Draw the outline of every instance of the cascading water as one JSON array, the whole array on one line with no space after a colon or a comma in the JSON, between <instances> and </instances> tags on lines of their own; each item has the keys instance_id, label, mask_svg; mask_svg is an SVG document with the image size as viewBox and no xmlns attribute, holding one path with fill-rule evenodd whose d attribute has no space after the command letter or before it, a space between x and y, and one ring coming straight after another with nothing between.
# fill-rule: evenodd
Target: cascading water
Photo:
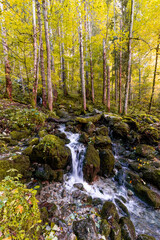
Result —
<instances>
[{"instance_id":1,"label":"cascading water","mask_svg":"<svg viewBox=\"0 0 160 240\"><path fill-rule=\"evenodd\" d=\"M70 143L66 145L70 148L72 155L72 170L70 174L66 176L65 186L68 191L74 191L74 183L82 183L85 190L88 195L94 198L100 198L103 200L112 200L114 203L116 198L121 200L121 196L126 199L125 205L129 211L131 219L133 222L137 233L144 233L153 236L158 240L160 239L160 234L159 230L160 226L160 214L159 210L154 210L148 206L135 196L129 197L127 193L127 190L123 184L119 185L114 180L109 178L107 179L101 178L93 184L89 185L83 178L83 164L85 153L85 147L83 144L79 143L79 139L80 135L65 131L65 126L61 125L59 130L65 133L70 142ZM115 153L115 158L118 159L119 157L118 150L119 146L117 144L113 144L113 149ZM126 167L123 167L123 174L125 174Z\"/></svg>"}]
</instances>

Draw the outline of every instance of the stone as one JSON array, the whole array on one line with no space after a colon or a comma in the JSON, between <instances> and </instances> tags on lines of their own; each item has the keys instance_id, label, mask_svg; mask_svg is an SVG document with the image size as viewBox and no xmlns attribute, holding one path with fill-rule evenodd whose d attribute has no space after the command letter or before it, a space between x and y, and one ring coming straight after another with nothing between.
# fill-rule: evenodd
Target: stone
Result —
<instances>
[{"instance_id":1,"label":"stone","mask_svg":"<svg viewBox=\"0 0 160 240\"><path fill-rule=\"evenodd\" d=\"M108 136L109 132L108 128L106 126L102 126L102 127L96 129L96 134L99 135Z\"/></svg>"},{"instance_id":2,"label":"stone","mask_svg":"<svg viewBox=\"0 0 160 240\"><path fill-rule=\"evenodd\" d=\"M100 160L98 151L96 150L92 144L89 144L87 148L85 159L84 165L83 169L84 177L88 182L90 182L94 181L97 175L98 172L99 174L100 168Z\"/></svg>"},{"instance_id":3,"label":"stone","mask_svg":"<svg viewBox=\"0 0 160 240\"><path fill-rule=\"evenodd\" d=\"M114 156L111 150L107 149L108 150L104 150L100 151L100 168L101 174L102 176L111 175L109 174L113 173L114 166L115 160Z\"/></svg>"},{"instance_id":4,"label":"stone","mask_svg":"<svg viewBox=\"0 0 160 240\"><path fill-rule=\"evenodd\" d=\"M77 116L76 121L80 123L85 123L85 124L90 122L95 123L99 121L101 119L102 115L100 114L97 115L84 117L78 117Z\"/></svg>"},{"instance_id":5,"label":"stone","mask_svg":"<svg viewBox=\"0 0 160 240\"><path fill-rule=\"evenodd\" d=\"M139 236L138 234L137 240L157 240L153 237L145 234L140 234Z\"/></svg>"},{"instance_id":6,"label":"stone","mask_svg":"<svg viewBox=\"0 0 160 240\"><path fill-rule=\"evenodd\" d=\"M111 149L111 140L109 136L98 135L100 136L96 136L95 140L95 144L94 144L96 148L100 149L104 149L108 148Z\"/></svg>"},{"instance_id":7,"label":"stone","mask_svg":"<svg viewBox=\"0 0 160 240\"><path fill-rule=\"evenodd\" d=\"M80 142L85 144L89 142L89 138L87 134L84 132L83 132L80 137L79 142Z\"/></svg>"},{"instance_id":8,"label":"stone","mask_svg":"<svg viewBox=\"0 0 160 240\"><path fill-rule=\"evenodd\" d=\"M119 219L119 216L115 205L113 205L115 204L109 201L106 201L103 205L101 212L101 215L102 219L106 219L108 221L112 221L114 218L118 223Z\"/></svg>"},{"instance_id":9,"label":"stone","mask_svg":"<svg viewBox=\"0 0 160 240\"><path fill-rule=\"evenodd\" d=\"M76 183L72 186L82 191L84 190L83 184L81 183Z\"/></svg>"},{"instance_id":10,"label":"stone","mask_svg":"<svg viewBox=\"0 0 160 240\"><path fill-rule=\"evenodd\" d=\"M117 122L119 123L115 123L113 127L113 136L116 137L126 138L130 131L130 129L127 123L121 122Z\"/></svg>"},{"instance_id":11,"label":"stone","mask_svg":"<svg viewBox=\"0 0 160 240\"><path fill-rule=\"evenodd\" d=\"M155 155L155 149L151 146L144 144L139 144L136 148L136 154L143 157L147 157Z\"/></svg>"},{"instance_id":12,"label":"stone","mask_svg":"<svg viewBox=\"0 0 160 240\"><path fill-rule=\"evenodd\" d=\"M112 224L111 230L110 237L111 240L121 240L121 229L119 225L116 220L113 219Z\"/></svg>"},{"instance_id":13,"label":"stone","mask_svg":"<svg viewBox=\"0 0 160 240\"><path fill-rule=\"evenodd\" d=\"M105 237L107 240L110 234L111 228L111 227L109 223L108 223L106 219L102 219L100 226L100 230L101 234L105 236Z\"/></svg>"},{"instance_id":14,"label":"stone","mask_svg":"<svg viewBox=\"0 0 160 240\"><path fill-rule=\"evenodd\" d=\"M37 145L39 142L39 138L33 138L29 143L29 145L34 146L32 145Z\"/></svg>"},{"instance_id":15,"label":"stone","mask_svg":"<svg viewBox=\"0 0 160 240\"><path fill-rule=\"evenodd\" d=\"M88 122L85 128L85 130L89 136L93 136L92 135L94 132L96 128L94 124L92 122Z\"/></svg>"},{"instance_id":16,"label":"stone","mask_svg":"<svg viewBox=\"0 0 160 240\"><path fill-rule=\"evenodd\" d=\"M158 144L158 140L160 139L160 134L158 130L155 128L150 126L148 127L143 127L140 132L141 132L141 143L149 144L153 145L151 144Z\"/></svg>"},{"instance_id":17,"label":"stone","mask_svg":"<svg viewBox=\"0 0 160 240\"><path fill-rule=\"evenodd\" d=\"M89 219L78 220L80 221L74 221L73 224L73 231L76 236L77 236L78 240L97 240L97 236L95 222L91 219L87 218Z\"/></svg>"},{"instance_id":18,"label":"stone","mask_svg":"<svg viewBox=\"0 0 160 240\"><path fill-rule=\"evenodd\" d=\"M119 223L121 227L121 231L122 239L129 240L136 240L136 235L134 226L132 222L129 218L125 217L124 217L120 218L120 219Z\"/></svg>"},{"instance_id":19,"label":"stone","mask_svg":"<svg viewBox=\"0 0 160 240\"><path fill-rule=\"evenodd\" d=\"M18 140L19 141L25 138L26 138L30 135L30 131L28 130L24 130L26 131L12 131L10 134L12 139L14 140Z\"/></svg>"},{"instance_id":20,"label":"stone","mask_svg":"<svg viewBox=\"0 0 160 240\"><path fill-rule=\"evenodd\" d=\"M115 199L116 205L117 203L119 210L120 208L120 213L125 216L130 217L130 216L129 212L127 208L119 199Z\"/></svg>"}]
</instances>

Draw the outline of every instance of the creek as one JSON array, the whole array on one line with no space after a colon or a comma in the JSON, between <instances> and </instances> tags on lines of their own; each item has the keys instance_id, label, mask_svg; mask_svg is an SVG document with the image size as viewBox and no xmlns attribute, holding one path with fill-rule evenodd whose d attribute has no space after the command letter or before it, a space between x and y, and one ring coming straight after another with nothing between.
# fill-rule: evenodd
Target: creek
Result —
<instances>
[{"instance_id":1,"label":"creek","mask_svg":"<svg viewBox=\"0 0 160 240\"><path fill-rule=\"evenodd\" d=\"M61 125L59 129L61 132L65 133L70 142L70 143L66 145L70 148L72 155L72 168L71 172L65 175L65 179L64 186L67 191L71 192L75 190L74 185L76 183L82 183L86 193L93 198L99 198L104 201L106 200L110 200L116 204L116 199L120 200L127 208L129 212L132 221L135 227L137 235L142 233L147 234L154 237L158 240L160 239L160 210L156 210L146 204L133 194L132 196L128 196L128 190L124 183L125 183L125 171L129 168L121 163L123 171L121 185L113 178L104 178L100 177L97 181L92 184L88 184L83 178L83 165L86 148L83 144L79 142L80 134L76 133L67 132L64 125ZM114 139L112 142L112 149L114 153L116 161L119 161L122 156L119 153L120 146L120 142L114 142ZM121 212L118 213L122 216Z\"/></svg>"}]
</instances>

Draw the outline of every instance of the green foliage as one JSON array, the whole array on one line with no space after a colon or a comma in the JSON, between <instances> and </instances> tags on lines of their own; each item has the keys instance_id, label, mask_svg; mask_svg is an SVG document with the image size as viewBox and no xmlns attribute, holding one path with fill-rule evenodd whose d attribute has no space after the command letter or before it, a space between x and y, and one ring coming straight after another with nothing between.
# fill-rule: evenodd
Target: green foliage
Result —
<instances>
[{"instance_id":1,"label":"green foliage","mask_svg":"<svg viewBox=\"0 0 160 240\"><path fill-rule=\"evenodd\" d=\"M5 238L10 239L28 240L33 239L38 239L40 227L41 220L40 219L40 213L38 208L37 201L35 196L37 191L31 189L27 189L26 186L21 183L19 179L20 179L21 175L17 175L17 177L13 177L7 176L0 184L0 238L1 240ZM9 170L12 171L14 170Z\"/></svg>"}]
</instances>

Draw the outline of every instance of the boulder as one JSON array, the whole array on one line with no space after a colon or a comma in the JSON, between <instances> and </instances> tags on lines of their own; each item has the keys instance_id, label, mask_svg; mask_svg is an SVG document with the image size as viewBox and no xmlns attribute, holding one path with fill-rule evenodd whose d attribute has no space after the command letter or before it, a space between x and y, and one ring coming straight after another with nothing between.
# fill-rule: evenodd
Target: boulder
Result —
<instances>
[{"instance_id":1,"label":"boulder","mask_svg":"<svg viewBox=\"0 0 160 240\"><path fill-rule=\"evenodd\" d=\"M121 122L117 122L119 123L115 123L113 127L113 136L115 137L126 138L130 131L130 129L127 123Z\"/></svg>"},{"instance_id":2,"label":"boulder","mask_svg":"<svg viewBox=\"0 0 160 240\"><path fill-rule=\"evenodd\" d=\"M110 239L113 240L121 240L122 239L121 236L121 230L120 226L115 219L114 221L113 219L112 224L110 236Z\"/></svg>"},{"instance_id":3,"label":"boulder","mask_svg":"<svg viewBox=\"0 0 160 240\"><path fill-rule=\"evenodd\" d=\"M120 122L122 119L123 118L118 115L112 113L108 113L103 115L104 119L105 122L110 126L112 126L116 123Z\"/></svg>"},{"instance_id":4,"label":"boulder","mask_svg":"<svg viewBox=\"0 0 160 240\"><path fill-rule=\"evenodd\" d=\"M89 142L89 138L87 134L84 132L83 132L80 137L79 142L80 142L85 144Z\"/></svg>"},{"instance_id":5,"label":"boulder","mask_svg":"<svg viewBox=\"0 0 160 240\"><path fill-rule=\"evenodd\" d=\"M129 218L125 217L121 217L123 218L120 218L119 225L120 223L121 229L122 239L127 240L136 240L136 235L134 226L132 222Z\"/></svg>"},{"instance_id":6,"label":"boulder","mask_svg":"<svg viewBox=\"0 0 160 240\"><path fill-rule=\"evenodd\" d=\"M159 139L160 139L160 134L158 130L155 128L150 126L148 127L144 127L140 130L141 134L141 143L152 144L150 145L154 144L157 144Z\"/></svg>"},{"instance_id":7,"label":"boulder","mask_svg":"<svg viewBox=\"0 0 160 240\"><path fill-rule=\"evenodd\" d=\"M92 135L96 128L94 124L92 122L88 122L86 125L85 130L89 136L93 136Z\"/></svg>"},{"instance_id":8,"label":"boulder","mask_svg":"<svg viewBox=\"0 0 160 240\"><path fill-rule=\"evenodd\" d=\"M143 157L150 157L154 155L155 153L155 149L151 146L144 144L139 144L136 148L136 154Z\"/></svg>"},{"instance_id":9,"label":"boulder","mask_svg":"<svg viewBox=\"0 0 160 240\"><path fill-rule=\"evenodd\" d=\"M125 116L123 119L123 122L127 123L129 125L130 129L132 129L136 131L139 129L139 123L135 120L137 119L133 119L132 117Z\"/></svg>"},{"instance_id":10,"label":"boulder","mask_svg":"<svg viewBox=\"0 0 160 240\"><path fill-rule=\"evenodd\" d=\"M99 156L100 154L100 167L101 175L103 176L110 175L113 171L114 166L115 162L115 159L113 154L111 150L107 149L105 150L101 150Z\"/></svg>"},{"instance_id":11,"label":"boulder","mask_svg":"<svg viewBox=\"0 0 160 240\"><path fill-rule=\"evenodd\" d=\"M74 221L73 224L73 231L77 237L78 239L79 240L97 240L97 236L95 222L91 219L82 219L84 220Z\"/></svg>"},{"instance_id":12,"label":"boulder","mask_svg":"<svg viewBox=\"0 0 160 240\"><path fill-rule=\"evenodd\" d=\"M97 174L100 170L100 160L98 151L96 150L92 144L89 144L87 148L85 159L85 161L83 169L84 177L87 181L91 182L94 181L97 175Z\"/></svg>"},{"instance_id":13,"label":"boulder","mask_svg":"<svg viewBox=\"0 0 160 240\"><path fill-rule=\"evenodd\" d=\"M25 138L26 138L30 135L30 131L28 130L24 130L26 131L12 131L10 134L12 139L14 140L18 140L19 141Z\"/></svg>"},{"instance_id":14,"label":"boulder","mask_svg":"<svg viewBox=\"0 0 160 240\"><path fill-rule=\"evenodd\" d=\"M149 170L143 172L143 178L148 182L155 185L155 186L159 188L157 189L160 189L160 168L158 169L157 169L150 167Z\"/></svg>"},{"instance_id":15,"label":"boulder","mask_svg":"<svg viewBox=\"0 0 160 240\"><path fill-rule=\"evenodd\" d=\"M82 123L89 123L90 122L95 123L99 121L101 119L102 115L100 114L97 115L84 117L77 117L76 120L77 122Z\"/></svg>"},{"instance_id":16,"label":"boulder","mask_svg":"<svg viewBox=\"0 0 160 240\"><path fill-rule=\"evenodd\" d=\"M100 231L102 235L104 235L107 240L110 234L111 228L111 227L109 223L108 223L106 219L102 219L100 227Z\"/></svg>"},{"instance_id":17,"label":"boulder","mask_svg":"<svg viewBox=\"0 0 160 240\"><path fill-rule=\"evenodd\" d=\"M98 135L100 136L96 136L95 139L95 144L94 144L96 148L101 149L105 149L107 148L111 149L111 140L109 136Z\"/></svg>"},{"instance_id":18,"label":"boulder","mask_svg":"<svg viewBox=\"0 0 160 240\"><path fill-rule=\"evenodd\" d=\"M23 155L19 154L21 155L12 156L8 158L1 159L0 162L1 165L0 170L0 181L6 177L6 176L10 174L7 171L11 169L15 169L21 174L25 177L28 175L28 171L30 164L29 157L25 155Z\"/></svg>"},{"instance_id":19,"label":"boulder","mask_svg":"<svg viewBox=\"0 0 160 240\"><path fill-rule=\"evenodd\" d=\"M109 201L106 201L103 205L101 212L101 217L102 219L106 219L108 222L112 222L113 219L117 221L117 222L119 221L119 217L115 204Z\"/></svg>"},{"instance_id":20,"label":"boulder","mask_svg":"<svg viewBox=\"0 0 160 240\"><path fill-rule=\"evenodd\" d=\"M115 199L116 205L117 203L119 210L120 208L120 213L125 216L130 217L130 216L129 212L127 208L119 199Z\"/></svg>"},{"instance_id":21,"label":"boulder","mask_svg":"<svg viewBox=\"0 0 160 240\"><path fill-rule=\"evenodd\" d=\"M68 165L71 158L71 153L69 148L65 146L64 142L61 139L54 135L46 135L40 142L38 145L34 146L31 154L30 157L31 162L36 162L40 163L47 164L53 169L56 170L61 169L65 169L67 165Z\"/></svg>"},{"instance_id":22,"label":"boulder","mask_svg":"<svg viewBox=\"0 0 160 240\"><path fill-rule=\"evenodd\" d=\"M108 136L109 132L108 128L106 126L102 126L102 127L96 129L96 134L99 135Z\"/></svg>"}]
</instances>

